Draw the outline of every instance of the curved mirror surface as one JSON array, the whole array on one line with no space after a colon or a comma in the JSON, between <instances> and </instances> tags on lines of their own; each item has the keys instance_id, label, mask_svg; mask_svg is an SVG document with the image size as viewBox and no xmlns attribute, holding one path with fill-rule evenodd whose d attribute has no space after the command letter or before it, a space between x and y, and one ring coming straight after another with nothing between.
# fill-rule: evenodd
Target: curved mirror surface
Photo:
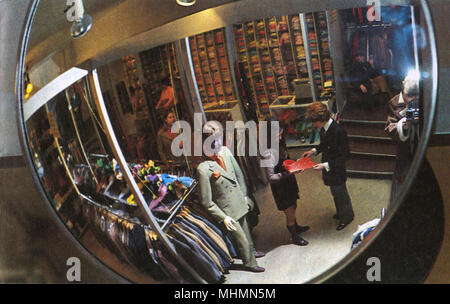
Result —
<instances>
[{"instance_id":1,"label":"curved mirror surface","mask_svg":"<svg viewBox=\"0 0 450 304\"><path fill-rule=\"evenodd\" d=\"M226 1L190 8L178 7L175 1L160 1L161 11L168 13L151 21L149 15L158 13L152 5L142 0L142 9L128 1L85 1L85 13L93 16L93 26L82 38L71 38L72 20L61 1L46 1L38 6L31 32L26 60L24 108L28 144L38 176L50 202L66 225L84 246L105 264L132 281L150 283L301 283L310 281L341 261L361 243L396 206L431 114L432 76L430 42L422 9L416 2L390 3L386 0L375 6L314 6L303 1L277 1L251 10L252 1Z\"/></svg>"}]
</instances>

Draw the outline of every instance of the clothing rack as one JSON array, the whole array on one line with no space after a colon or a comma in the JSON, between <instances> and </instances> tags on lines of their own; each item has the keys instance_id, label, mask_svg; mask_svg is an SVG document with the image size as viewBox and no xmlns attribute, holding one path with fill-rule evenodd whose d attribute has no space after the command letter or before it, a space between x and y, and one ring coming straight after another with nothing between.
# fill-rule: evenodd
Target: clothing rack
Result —
<instances>
[{"instance_id":1,"label":"clothing rack","mask_svg":"<svg viewBox=\"0 0 450 304\"><path fill-rule=\"evenodd\" d=\"M151 228L141 222L137 222L131 219L115 213L109 208L98 203L94 201L88 197L81 193L80 192L80 196L89 203L99 208L104 210L113 215L123 220L136 225L139 225L145 229L149 229Z\"/></svg>"},{"instance_id":2,"label":"clothing rack","mask_svg":"<svg viewBox=\"0 0 450 304\"><path fill-rule=\"evenodd\" d=\"M171 221L175 216L178 212L178 211L183 204L185 200L195 188L197 186L198 182L198 181L195 180L191 186L189 190L187 190L183 197L174 205L175 210L174 210L166 221L161 228L161 230L164 230L168 226Z\"/></svg>"},{"instance_id":3,"label":"clothing rack","mask_svg":"<svg viewBox=\"0 0 450 304\"><path fill-rule=\"evenodd\" d=\"M109 158L109 155L99 154L91 153L86 154L89 156L101 158Z\"/></svg>"},{"instance_id":4,"label":"clothing rack","mask_svg":"<svg viewBox=\"0 0 450 304\"><path fill-rule=\"evenodd\" d=\"M91 168L86 164L75 164L74 167L77 168Z\"/></svg>"},{"instance_id":5,"label":"clothing rack","mask_svg":"<svg viewBox=\"0 0 450 304\"><path fill-rule=\"evenodd\" d=\"M186 191L182 198L173 206L171 210L174 210L169 214L171 214L168 219L164 222L161 228L163 230L167 227L170 222L177 213L180 208L183 204L188 196L190 195L197 185L199 183L196 181L194 181L190 188ZM92 199L81 193L80 192L80 196L89 203L110 213L113 215L118 217L124 220L137 225L141 225L144 229L151 229L150 227L142 223L131 220L120 215L115 213L107 207L100 204L92 200Z\"/></svg>"},{"instance_id":6,"label":"clothing rack","mask_svg":"<svg viewBox=\"0 0 450 304\"><path fill-rule=\"evenodd\" d=\"M346 28L347 30L358 29L371 29L384 28L388 28L392 26L392 24L390 23L383 23L379 24L375 24L359 25L355 25L347 26Z\"/></svg>"}]
</instances>

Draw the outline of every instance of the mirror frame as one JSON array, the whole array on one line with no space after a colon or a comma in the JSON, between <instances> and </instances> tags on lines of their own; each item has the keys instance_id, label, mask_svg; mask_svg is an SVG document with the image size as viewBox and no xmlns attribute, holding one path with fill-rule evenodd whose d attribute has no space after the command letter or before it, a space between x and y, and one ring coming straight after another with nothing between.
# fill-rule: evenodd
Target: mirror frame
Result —
<instances>
[{"instance_id":1,"label":"mirror frame","mask_svg":"<svg viewBox=\"0 0 450 304\"><path fill-rule=\"evenodd\" d=\"M305 283L320 283L329 279L342 270L359 256L373 244L384 229L389 223L399 206L405 203L404 201L418 172L420 166L423 160L434 122L437 100L438 72L437 50L432 19L427 0L413 0L409 1L395 0L390 1L386 0L381 0L380 5L388 4L409 5L413 5L420 7L425 23L424 28L428 42L429 56L431 60L429 69L430 85L430 95L422 97L429 100L429 106L426 113L428 113L423 122L423 128L417 150L410 168L398 197L397 202L381 221L373 233L372 237L353 250L335 265L316 277ZM109 270L115 272L91 252L84 247L80 240L76 239L70 231L63 223L56 211L52 206L38 176L37 171L33 164L30 148L28 144L26 127L23 115L23 74L25 70L25 62L28 40L31 33L32 22L36 13L39 0L30 0L31 2L27 15L21 43L17 59L17 65L15 78L15 89L17 113L17 121L21 146L25 161L42 196L59 220L60 226L67 230L74 240L92 256ZM306 8L305 12L315 6L325 9L339 9L355 7L367 5L367 1L357 0L345 1L344 5L342 1L325 0L318 3L312 3L306 0L298 0L299 4L304 3ZM184 18L195 18L196 15L202 13L202 11L177 20L178 22ZM121 275L114 272L122 279L128 280ZM251 2L255 0L244 0L239 2ZM259 2L268 2L264 0ZM232 5L234 3L224 5Z\"/></svg>"}]
</instances>

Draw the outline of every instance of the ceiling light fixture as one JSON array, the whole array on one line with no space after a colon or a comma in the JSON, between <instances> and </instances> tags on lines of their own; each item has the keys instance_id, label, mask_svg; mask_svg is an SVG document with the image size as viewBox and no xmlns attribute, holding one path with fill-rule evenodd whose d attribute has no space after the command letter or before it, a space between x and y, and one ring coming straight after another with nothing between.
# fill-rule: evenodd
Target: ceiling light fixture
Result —
<instances>
[{"instance_id":1,"label":"ceiling light fixture","mask_svg":"<svg viewBox=\"0 0 450 304\"><path fill-rule=\"evenodd\" d=\"M195 4L196 2L196 0L176 0L177 4L181 5L182 6L191 6Z\"/></svg>"},{"instance_id":2,"label":"ceiling light fixture","mask_svg":"<svg viewBox=\"0 0 450 304\"><path fill-rule=\"evenodd\" d=\"M69 7L65 9L67 19L69 22L73 22L71 29L71 36L76 39L76 38L80 38L87 34L87 32L91 29L92 25L92 17L84 12L84 8L82 0L67 0L67 4Z\"/></svg>"}]
</instances>

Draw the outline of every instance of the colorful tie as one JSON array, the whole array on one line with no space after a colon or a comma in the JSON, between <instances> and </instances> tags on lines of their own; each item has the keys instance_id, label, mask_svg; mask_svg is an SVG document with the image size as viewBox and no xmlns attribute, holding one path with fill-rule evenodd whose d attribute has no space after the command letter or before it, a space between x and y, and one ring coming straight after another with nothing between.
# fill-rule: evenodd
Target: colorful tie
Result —
<instances>
[{"instance_id":1,"label":"colorful tie","mask_svg":"<svg viewBox=\"0 0 450 304\"><path fill-rule=\"evenodd\" d=\"M223 160L221 156L218 156L216 160L216 161L224 170L225 172L226 170L225 165Z\"/></svg>"}]
</instances>

